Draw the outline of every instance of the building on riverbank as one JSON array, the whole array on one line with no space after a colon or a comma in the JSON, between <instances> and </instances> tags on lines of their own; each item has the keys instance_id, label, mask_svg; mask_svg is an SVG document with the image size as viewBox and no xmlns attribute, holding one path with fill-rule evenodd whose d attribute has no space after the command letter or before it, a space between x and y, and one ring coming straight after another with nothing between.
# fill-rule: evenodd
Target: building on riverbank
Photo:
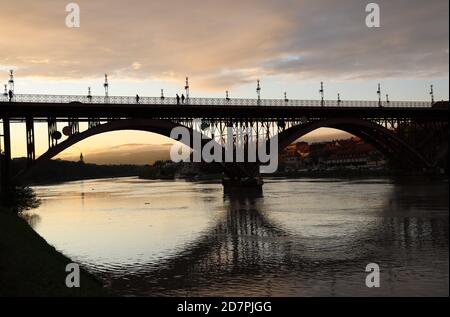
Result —
<instances>
[{"instance_id":1,"label":"building on riverbank","mask_svg":"<svg viewBox=\"0 0 450 317\"><path fill-rule=\"evenodd\" d=\"M321 142L309 144L305 142L298 142L290 145L280 154L281 168L287 171L310 170L345 169L365 168L368 169L379 169L384 167L386 162L380 152L371 145L356 137L349 138L351 139L336 140L325 142Z\"/></svg>"}]
</instances>

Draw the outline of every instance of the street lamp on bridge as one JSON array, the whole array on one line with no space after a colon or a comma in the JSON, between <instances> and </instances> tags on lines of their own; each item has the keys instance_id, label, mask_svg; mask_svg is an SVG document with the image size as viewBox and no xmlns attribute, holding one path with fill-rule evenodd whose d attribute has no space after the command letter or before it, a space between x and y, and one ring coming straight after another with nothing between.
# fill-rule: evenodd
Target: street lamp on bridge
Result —
<instances>
[{"instance_id":1,"label":"street lamp on bridge","mask_svg":"<svg viewBox=\"0 0 450 317\"><path fill-rule=\"evenodd\" d=\"M340 94L339 92L337 95L337 103L339 107L341 102Z\"/></svg>"},{"instance_id":2,"label":"street lamp on bridge","mask_svg":"<svg viewBox=\"0 0 450 317\"><path fill-rule=\"evenodd\" d=\"M14 74L13 70L10 70L10 78L8 82L9 84L9 89L13 94L14 92Z\"/></svg>"},{"instance_id":3,"label":"street lamp on bridge","mask_svg":"<svg viewBox=\"0 0 450 317\"><path fill-rule=\"evenodd\" d=\"M432 84L430 87L431 103L432 106L434 103L434 88Z\"/></svg>"},{"instance_id":4,"label":"street lamp on bridge","mask_svg":"<svg viewBox=\"0 0 450 317\"><path fill-rule=\"evenodd\" d=\"M188 77L186 77L185 86L186 98L187 102L189 99L189 81Z\"/></svg>"},{"instance_id":5,"label":"street lamp on bridge","mask_svg":"<svg viewBox=\"0 0 450 317\"><path fill-rule=\"evenodd\" d=\"M91 89L91 87L88 87L88 93L87 97L89 102L93 101L92 100Z\"/></svg>"},{"instance_id":6,"label":"street lamp on bridge","mask_svg":"<svg viewBox=\"0 0 450 317\"><path fill-rule=\"evenodd\" d=\"M378 84L378 88L377 92L378 96L378 106L381 107L382 107L381 94L381 86L382 85Z\"/></svg>"},{"instance_id":7,"label":"street lamp on bridge","mask_svg":"<svg viewBox=\"0 0 450 317\"><path fill-rule=\"evenodd\" d=\"M287 97L287 92L284 92L284 101L287 102L289 101Z\"/></svg>"},{"instance_id":8,"label":"street lamp on bridge","mask_svg":"<svg viewBox=\"0 0 450 317\"><path fill-rule=\"evenodd\" d=\"M258 78L257 82L257 86L256 90L257 96L257 104L260 105L261 93L260 81Z\"/></svg>"},{"instance_id":9,"label":"street lamp on bridge","mask_svg":"<svg viewBox=\"0 0 450 317\"><path fill-rule=\"evenodd\" d=\"M109 94L109 89L108 76L109 75L105 74L105 80L104 84L105 94L105 98L108 98Z\"/></svg>"},{"instance_id":10,"label":"street lamp on bridge","mask_svg":"<svg viewBox=\"0 0 450 317\"><path fill-rule=\"evenodd\" d=\"M389 104L390 103L389 96L390 95L386 94L386 103Z\"/></svg>"},{"instance_id":11,"label":"street lamp on bridge","mask_svg":"<svg viewBox=\"0 0 450 317\"><path fill-rule=\"evenodd\" d=\"M163 100L165 99L164 93L164 89L161 89L161 98L160 96L161 100Z\"/></svg>"},{"instance_id":12,"label":"street lamp on bridge","mask_svg":"<svg viewBox=\"0 0 450 317\"><path fill-rule=\"evenodd\" d=\"M323 108L324 104L324 86L322 81L320 84L320 88L319 92L321 96L321 105Z\"/></svg>"}]
</instances>

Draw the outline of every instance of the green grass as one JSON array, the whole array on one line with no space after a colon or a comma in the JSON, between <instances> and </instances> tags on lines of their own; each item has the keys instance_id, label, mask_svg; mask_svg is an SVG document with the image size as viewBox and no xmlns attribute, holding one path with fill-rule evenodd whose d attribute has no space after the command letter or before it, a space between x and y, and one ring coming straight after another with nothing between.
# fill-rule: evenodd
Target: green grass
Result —
<instances>
[{"instance_id":1,"label":"green grass","mask_svg":"<svg viewBox=\"0 0 450 317\"><path fill-rule=\"evenodd\" d=\"M107 296L108 294L99 281L82 269L80 275L80 288L67 288L64 282L68 273L64 271L67 264L73 262L50 245L31 228L26 221L15 214L1 207L0 208L0 296Z\"/></svg>"}]
</instances>

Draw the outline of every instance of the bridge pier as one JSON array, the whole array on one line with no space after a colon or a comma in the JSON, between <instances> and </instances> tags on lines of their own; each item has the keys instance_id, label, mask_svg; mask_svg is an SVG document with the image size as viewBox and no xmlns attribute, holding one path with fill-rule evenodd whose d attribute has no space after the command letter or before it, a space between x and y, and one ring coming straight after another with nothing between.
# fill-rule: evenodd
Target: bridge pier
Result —
<instances>
[{"instance_id":1,"label":"bridge pier","mask_svg":"<svg viewBox=\"0 0 450 317\"><path fill-rule=\"evenodd\" d=\"M10 120L7 116L2 118L3 124L3 129L4 151L0 156L0 199L9 192L10 183L11 177L11 149L10 126Z\"/></svg>"},{"instance_id":2,"label":"bridge pier","mask_svg":"<svg viewBox=\"0 0 450 317\"><path fill-rule=\"evenodd\" d=\"M26 126L27 146L27 166L30 167L33 163L35 159L35 142L34 127L34 123L33 118L27 116L26 121Z\"/></svg>"},{"instance_id":3,"label":"bridge pier","mask_svg":"<svg viewBox=\"0 0 450 317\"><path fill-rule=\"evenodd\" d=\"M224 188L224 193L234 193L234 192L238 193L244 191L244 192L249 191L257 193L262 193L263 181L261 176L254 176L256 177L240 178L222 178L222 184Z\"/></svg>"},{"instance_id":4,"label":"bridge pier","mask_svg":"<svg viewBox=\"0 0 450 317\"><path fill-rule=\"evenodd\" d=\"M249 191L253 193L262 193L263 180L259 171L259 163L253 163L247 162L245 163L229 163L225 164L226 171L224 176L222 180L222 184L224 188L224 193L239 193L243 191L248 192Z\"/></svg>"}]
</instances>

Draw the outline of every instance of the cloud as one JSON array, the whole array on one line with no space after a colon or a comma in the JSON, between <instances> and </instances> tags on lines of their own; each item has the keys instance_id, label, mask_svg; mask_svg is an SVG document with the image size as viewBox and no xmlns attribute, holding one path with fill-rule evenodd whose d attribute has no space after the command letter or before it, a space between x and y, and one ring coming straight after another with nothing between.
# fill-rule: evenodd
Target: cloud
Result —
<instances>
[{"instance_id":1,"label":"cloud","mask_svg":"<svg viewBox=\"0 0 450 317\"><path fill-rule=\"evenodd\" d=\"M133 62L131 66L134 70L138 70L141 69L142 65L138 62L134 62L134 64Z\"/></svg>"},{"instance_id":2,"label":"cloud","mask_svg":"<svg viewBox=\"0 0 450 317\"><path fill-rule=\"evenodd\" d=\"M202 88L221 89L252 81L258 77L277 75L293 76L301 79L312 78L361 79L448 77L449 56L448 49L449 4L447 0L378 0L381 10L381 27L369 29L365 25L365 2L358 0L326 1L322 0L282 0L278 1L260 0L233 1L194 0L188 2L180 0L143 1L131 0L125 2L117 0L77 1L81 10L81 27L69 29L65 25L65 3L55 0L23 0L4 3L0 12L1 29L4 36L0 37L0 65L12 65L20 76L35 76L55 78L75 78L100 77L105 73L124 78L179 80L188 75L196 78Z\"/></svg>"}]
</instances>

